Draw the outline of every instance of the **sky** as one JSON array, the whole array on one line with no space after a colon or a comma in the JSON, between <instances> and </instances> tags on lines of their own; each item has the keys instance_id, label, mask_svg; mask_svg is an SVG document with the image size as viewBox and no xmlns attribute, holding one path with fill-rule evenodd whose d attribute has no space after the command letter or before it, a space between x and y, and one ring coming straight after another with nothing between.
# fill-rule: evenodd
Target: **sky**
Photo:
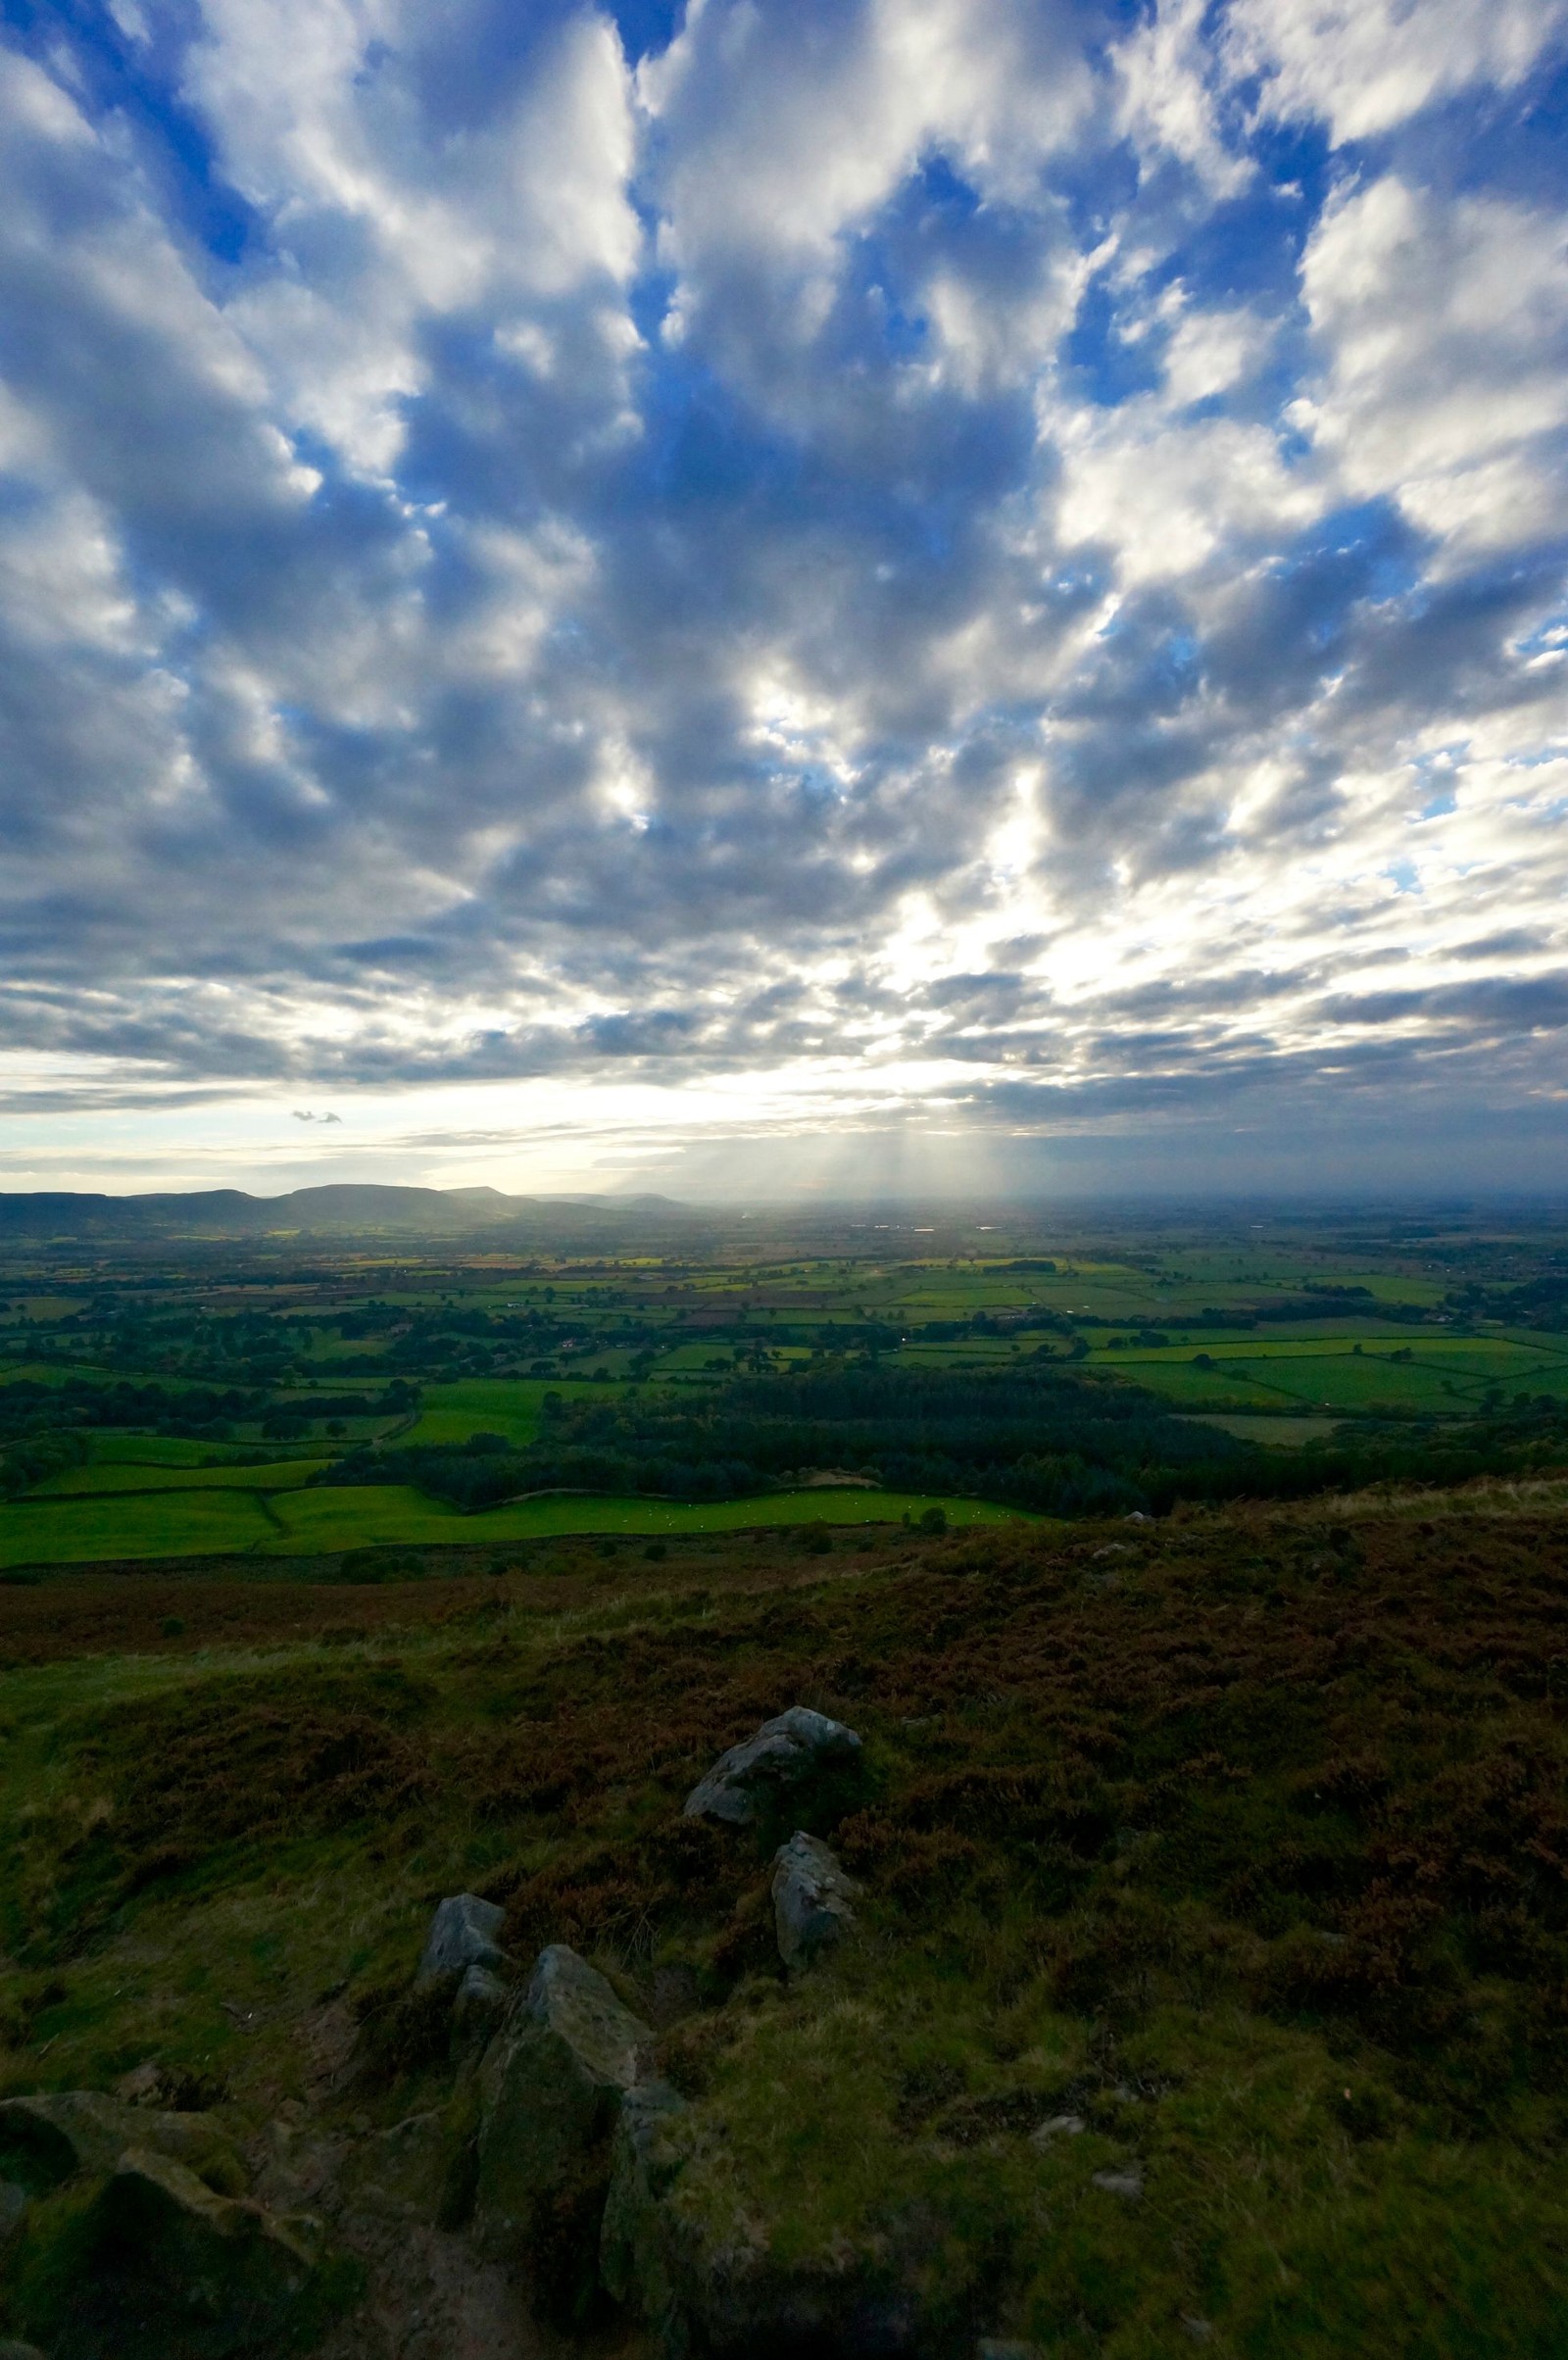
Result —
<instances>
[{"instance_id":1,"label":"sky","mask_svg":"<svg viewBox=\"0 0 1568 2360\"><path fill-rule=\"evenodd\" d=\"M0 1186L132 1189L374 1178L676 1195L1568 1188L1568 0L0 0Z\"/></svg>"}]
</instances>

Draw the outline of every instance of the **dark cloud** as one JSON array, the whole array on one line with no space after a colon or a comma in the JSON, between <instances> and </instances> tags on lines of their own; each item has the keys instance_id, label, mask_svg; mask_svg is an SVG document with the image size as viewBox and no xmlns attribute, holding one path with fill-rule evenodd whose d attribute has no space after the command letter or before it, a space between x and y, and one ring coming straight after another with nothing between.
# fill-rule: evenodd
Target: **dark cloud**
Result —
<instances>
[{"instance_id":1,"label":"dark cloud","mask_svg":"<svg viewBox=\"0 0 1568 2360\"><path fill-rule=\"evenodd\" d=\"M1566 986L1544 971L1560 903L1568 349L1561 172L1543 143L1497 144L1559 59L1558 12L1493 52L1465 0L1433 0L1423 45L1375 9L1345 47L1285 0L1235 0L1227 19L996 0L712 1L692 13L456 0L320 15L305 0L142 0L115 25L19 29L0 59L0 1053L17 1066L11 1110L205 1105L208 1095L718 1079L918 1102L938 1085L976 1126L1054 1107L1082 1122L1219 1117L1238 1093L1425 1093L1435 1059L1455 1105L1557 1086Z\"/></svg>"}]
</instances>

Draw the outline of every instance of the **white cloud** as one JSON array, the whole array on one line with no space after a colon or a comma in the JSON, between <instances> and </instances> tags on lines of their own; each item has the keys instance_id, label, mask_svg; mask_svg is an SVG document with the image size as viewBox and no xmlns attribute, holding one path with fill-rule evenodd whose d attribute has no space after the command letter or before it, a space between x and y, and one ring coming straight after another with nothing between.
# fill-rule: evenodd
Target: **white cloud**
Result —
<instances>
[{"instance_id":1,"label":"white cloud","mask_svg":"<svg viewBox=\"0 0 1568 2360\"><path fill-rule=\"evenodd\" d=\"M1224 84L1212 44L1204 36L1209 0L1157 0L1155 7L1112 54L1119 86L1117 109L1119 126L1150 162L1167 155L1190 167L1216 195L1233 194L1250 180L1253 167L1227 144L1218 119L1217 92Z\"/></svg>"},{"instance_id":2,"label":"white cloud","mask_svg":"<svg viewBox=\"0 0 1568 2360\"><path fill-rule=\"evenodd\" d=\"M1508 90L1560 39L1568 15L1562 0L1233 0L1228 25L1235 69L1262 76L1262 104L1269 113L1285 117L1315 116L1329 123L1336 143L1370 138L1438 102L1482 84Z\"/></svg>"},{"instance_id":3,"label":"white cloud","mask_svg":"<svg viewBox=\"0 0 1568 2360\"><path fill-rule=\"evenodd\" d=\"M1114 553L1118 580L1126 587L1199 573L1218 552L1233 566L1238 549L1255 549L1265 537L1289 532L1321 513L1325 495L1314 473L1286 466L1273 432L1266 426L1218 418L1189 424L1173 420L1163 401L1134 402L1102 417L1082 413L1059 426L1064 467L1057 522L1065 545L1103 544Z\"/></svg>"},{"instance_id":4,"label":"white cloud","mask_svg":"<svg viewBox=\"0 0 1568 2360\"><path fill-rule=\"evenodd\" d=\"M1043 1088L1087 1124L1310 1079L1323 1039L1368 1059L1430 1038L1485 1074L1549 1070L1551 928L1568 873L1559 842L1560 568L1568 299L1558 194L1472 170L1460 196L1424 184L1412 153L1316 202L1275 185L1237 63L1265 72L1264 109L1359 121L1331 70L1336 19L1247 6L1229 44L1184 0L1141 24L1012 0L711 0L635 79L601 16L465 0L204 0L197 26L143 0L135 50L170 70L212 156L205 178L158 147L157 121L98 107L90 60L0 55L0 1049L20 1057L12 1101L206 1107L215 1089L283 1108L465 1091L579 1120L612 1105L803 1124L813 1102L868 1120L939 1097L964 1121L1026 1120ZM1345 31L1381 115L1483 76L1501 89L1528 60L1504 30L1449 9L1416 74L1401 19L1376 8ZM1451 959L1453 943L1540 933L1529 1023L1505 950ZM245 219L235 253L203 247L210 199Z\"/></svg>"},{"instance_id":5,"label":"white cloud","mask_svg":"<svg viewBox=\"0 0 1568 2360\"><path fill-rule=\"evenodd\" d=\"M1302 400L1298 416L1352 496L1392 496L1415 524L1457 549L1508 547L1537 541L1559 529L1566 518L1563 434L1568 425L1568 221L1485 194L1446 201L1389 175L1341 196L1322 217L1302 263L1303 295L1328 364L1322 392Z\"/></svg>"}]
</instances>

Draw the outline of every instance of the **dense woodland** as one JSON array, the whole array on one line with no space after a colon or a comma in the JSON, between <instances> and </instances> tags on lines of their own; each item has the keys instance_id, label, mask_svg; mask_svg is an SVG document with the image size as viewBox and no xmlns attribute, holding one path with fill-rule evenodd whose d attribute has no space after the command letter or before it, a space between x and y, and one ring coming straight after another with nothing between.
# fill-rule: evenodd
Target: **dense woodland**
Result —
<instances>
[{"instance_id":1,"label":"dense woodland","mask_svg":"<svg viewBox=\"0 0 1568 2360\"><path fill-rule=\"evenodd\" d=\"M1286 1455L1178 1417L1145 1389L1042 1363L951 1375L861 1364L791 1376L735 1379L694 1399L658 1394L553 1403L540 1442L520 1450L482 1432L461 1447L393 1447L349 1453L321 1479L331 1483L409 1482L462 1507L477 1509L521 1494L559 1488L701 1500L763 1493L803 1474L836 1469L897 1490L974 1495L1059 1516L1165 1511L1179 1499L1292 1498L1395 1478L1446 1484L1548 1464L1568 1450L1568 1412L1548 1400L1454 1427L1417 1420L1362 1425L1349 1440Z\"/></svg>"}]
</instances>

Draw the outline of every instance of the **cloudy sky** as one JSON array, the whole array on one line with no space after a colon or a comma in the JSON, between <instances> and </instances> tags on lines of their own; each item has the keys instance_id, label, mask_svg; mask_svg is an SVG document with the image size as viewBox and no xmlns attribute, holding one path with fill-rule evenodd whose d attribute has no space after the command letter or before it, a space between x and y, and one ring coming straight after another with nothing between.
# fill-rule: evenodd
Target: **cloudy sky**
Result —
<instances>
[{"instance_id":1,"label":"cloudy sky","mask_svg":"<svg viewBox=\"0 0 1568 2360\"><path fill-rule=\"evenodd\" d=\"M533 1188L1541 1186L1568 1179L1568 0L6 0L0 76L0 1185L138 1187L372 1175Z\"/></svg>"}]
</instances>

